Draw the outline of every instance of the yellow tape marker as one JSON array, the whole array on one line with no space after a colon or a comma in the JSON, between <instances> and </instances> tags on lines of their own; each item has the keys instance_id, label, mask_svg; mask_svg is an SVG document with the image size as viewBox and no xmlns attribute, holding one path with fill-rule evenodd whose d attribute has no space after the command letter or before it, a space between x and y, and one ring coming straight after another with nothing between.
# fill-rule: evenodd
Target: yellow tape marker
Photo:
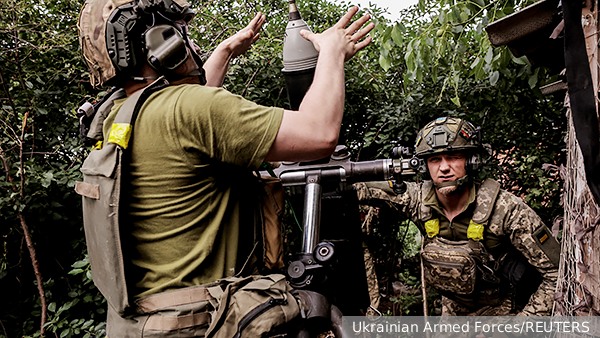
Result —
<instances>
[{"instance_id":1,"label":"yellow tape marker","mask_svg":"<svg viewBox=\"0 0 600 338\"><path fill-rule=\"evenodd\" d=\"M470 239L477 241L483 240L483 238L484 226L480 224L475 223L471 220L468 227L467 232L467 237Z\"/></svg>"},{"instance_id":2,"label":"yellow tape marker","mask_svg":"<svg viewBox=\"0 0 600 338\"><path fill-rule=\"evenodd\" d=\"M436 218L425 222L425 230L429 238L432 238L439 234L439 219Z\"/></svg>"},{"instance_id":3,"label":"yellow tape marker","mask_svg":"<svg viewBox=\"0 0 600 338\"><path fill-rule=\"evenodd\" d=\"M109 137L108 142L114 143L119 145L125 149L127 148L128 144L131 134L131 125L126 123L113 123Z\"/></svg>"}]
</instances>

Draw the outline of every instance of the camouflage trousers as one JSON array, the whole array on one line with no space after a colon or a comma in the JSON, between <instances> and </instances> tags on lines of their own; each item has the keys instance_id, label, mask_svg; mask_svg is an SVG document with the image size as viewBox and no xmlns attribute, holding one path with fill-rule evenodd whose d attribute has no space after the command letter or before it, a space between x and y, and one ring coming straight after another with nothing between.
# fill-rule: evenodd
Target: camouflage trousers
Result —
<instances>
[{"instance_id":1,"label":"camouflage trousers","mask_svg":"<svg viewBox=\"0 0 600 338\"><path fill-rule=\"evenodd\" d=\"M485 305L478 309L474 309L461 304L447 297L442 296L442 316L510 316L516 314L511 312L512 303L510 298L505 298L500 304L495 306Z\"/></svg>"}]
</instances>

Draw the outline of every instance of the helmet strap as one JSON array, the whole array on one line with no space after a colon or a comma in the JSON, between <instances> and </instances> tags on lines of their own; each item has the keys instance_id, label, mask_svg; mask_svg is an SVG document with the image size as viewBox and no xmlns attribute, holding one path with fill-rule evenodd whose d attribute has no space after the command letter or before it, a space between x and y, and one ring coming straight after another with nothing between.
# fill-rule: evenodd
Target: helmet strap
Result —
<instances>
[{"instance_id":1,"label":"helmet strap","mask_svg":"<svg viewBox=\"0 0 600 338\"><path fill-rule=\"evenodd\" d=\"M434 182L433 184L436 189L442 188L450 186L456 186L457 188L461 188L465 186L470 183L470 179L469 175L466 175L456 180L445 182L440 183L436 183Z\"/></svg>"}]
</instances>

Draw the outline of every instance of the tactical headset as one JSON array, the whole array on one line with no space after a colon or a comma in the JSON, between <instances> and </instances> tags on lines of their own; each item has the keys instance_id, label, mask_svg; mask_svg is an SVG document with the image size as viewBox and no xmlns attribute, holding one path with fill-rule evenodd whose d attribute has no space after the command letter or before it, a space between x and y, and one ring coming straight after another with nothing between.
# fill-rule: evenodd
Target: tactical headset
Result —
<instances>
[{"instance_id":1,"label":"tactical headset","mask_svg":"<svg viewBox=\"0 0 600 338\"><path fill-rule=\"evenodd\" d=\"M191 76L198 76L202 85L206 83L204 71L202 67L203 63L188 41L186 25L180 25L174 22L180 18L188 22L195 14L187 7L182 7L172 0L135 0L132 2L119 6L110 16L106 24L106 41L108 54L114 66L120 75L130 79L144 81L144 78L135 77L137 71L146 62L160 74L165 75L169 78L186 77L174 75L175 70L187 61L190 51L200 70L187 75Z\"/></svg>"}]
</instances>

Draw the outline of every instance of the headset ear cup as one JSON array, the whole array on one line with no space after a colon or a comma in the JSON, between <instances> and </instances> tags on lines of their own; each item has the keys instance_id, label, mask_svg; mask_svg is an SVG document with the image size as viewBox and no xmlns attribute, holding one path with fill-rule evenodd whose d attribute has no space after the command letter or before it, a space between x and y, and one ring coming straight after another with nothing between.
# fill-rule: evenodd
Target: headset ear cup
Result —
<instances>
[{"instance_id":1,"label":"headset ear cup","mask_svg":"<svg viewBox=\"0 0 600 338\"><path fill-rule=\"evenodd\" d=\"M467 158L467 160L465 164L465 168L468 174L469 173L473 173L477 172L481 169L483 162L482 164L481 155L477 153L473 154Z\"/></svg>"},{"instance_id":2,"label":"headset ear cup","mask_svg":"<svg viewBox=\"0 0 600 338\"><path fill-rule=\"evenodd\" d=\"M149 29L145 32L144 37L147 59L150 66L157 71L174 71L184 63L188 57L188 53L184 39L178 29L170 25L158 25Z\"/></svg>"}]
</instances>

